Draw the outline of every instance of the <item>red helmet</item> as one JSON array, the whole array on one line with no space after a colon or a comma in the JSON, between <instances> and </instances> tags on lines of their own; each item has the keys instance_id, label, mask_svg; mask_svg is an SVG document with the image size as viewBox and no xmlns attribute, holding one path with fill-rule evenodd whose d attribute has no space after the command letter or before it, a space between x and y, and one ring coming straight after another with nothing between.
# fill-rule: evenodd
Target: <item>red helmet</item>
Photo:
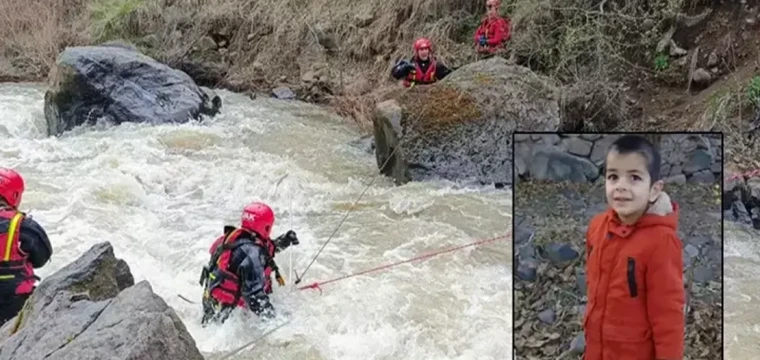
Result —
<instances>
[{"instance_id":1,"label":"red helmet","mask_svg":"<svg viewBox=\"0 0 760 360\"><path fill-rule=\"evenodd\" d=\"M430 41L426 38L420 38L415 41L413 46L414 48L415 53L422 49L426 48L432 50L432 45Z\"/></svg>"},{"instance_id":2,"label":"red helmet","mask_svg":"<svg viewBox=\"0 0 760 360\"><path fill-rule=\"evenodd\" d=\"M242 228L256 233L264 238L269 239L273 224L275 220L274 212L272 210L268 205L260 202L252 202L243 209L241 220L241 226Z\"/></svg>"},{"instance_id":3,"label":"red helmet","mask_svg":"<svg viewBox=\"0 0 760 360\"><path fill-rule=\"evenodd\" d=\"M20 174L14 170L6 168L0 168L0 198L4 199L11 207L16 208L18 207L21 201L23 193L25 189L24 181Z\"/></svg>"}]
</instances>

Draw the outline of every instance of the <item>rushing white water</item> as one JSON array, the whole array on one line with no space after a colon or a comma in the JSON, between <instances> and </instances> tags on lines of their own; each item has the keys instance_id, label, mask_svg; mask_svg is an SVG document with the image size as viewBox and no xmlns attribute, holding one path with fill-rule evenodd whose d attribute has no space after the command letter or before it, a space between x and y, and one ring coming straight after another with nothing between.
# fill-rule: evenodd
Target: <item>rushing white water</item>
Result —
<instances>
[{"instance_id":1,"label":"rushing white water","mask_svg":"<svg viewBox=\"0 0 760 360\"><path fill-rule=\"evenodd\" d=\"M21 209L30 213L46 228L54 247L53 260L39 273L43 278L78 257L95 243L110 240L118 257L128 261L136 281L149 280L155 292L177 311L201 350L211 358L239 347L287 320L291 322L241 353L235 359L506 359L511 352L511 242L507 239L323 286L324 293L294 290L289 259L300 274L377 171L374 156L347 144L359 135L343 120L313 106L263 99L252 101L243 96L222 91L223 114L205 122L152 127L132 124L77 129L59 138L47 137L42 113L44 89L41 85L0 84L0 166L16 167L25 177L28 186ZM322 281L449 247L506 234L511 228L511 194L504 190L459 188L448 183L421 182L395 187L386 179L378 178L303 279L303 284ZM275 236L293 227L302 243L277 256L289 285L275 288L273 303L281 316L270 324L242 313L220 326L200 327L201 308L178 298L180 294L194 301L200 300L199 272L208 259L208 248L225 224L238 225L241 208L252 200L264 200L276 211Z\"/></svg>"},{"instance_id":2,"label":"rushing white water","mask_svg":"<svg viewBox=\"0 0 760 360\"><path fill-rule=\"evenodd\" d=\"M724 222L724 229L724 283L725 309L724 314L725 330L724 335L725 359L732 360L752 360L757 359L760 353L760 243L758 243L760 232L731 222Z\"/></svg>"}]
</instances>

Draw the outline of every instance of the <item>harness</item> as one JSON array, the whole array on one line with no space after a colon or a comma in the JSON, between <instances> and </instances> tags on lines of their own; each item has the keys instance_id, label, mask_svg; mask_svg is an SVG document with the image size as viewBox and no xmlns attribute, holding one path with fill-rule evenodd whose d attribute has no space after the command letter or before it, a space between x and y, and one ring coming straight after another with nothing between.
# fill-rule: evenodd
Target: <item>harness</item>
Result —
<instances>
[{"instance_id":1,"label":"harness","mask_svg":"<svg viewBox=\"0 0 760 360\"><path fill-rule=\"evenodd\" d=\"M205 287L203 298L206 299L212 297L224 306L234 306L247 307L246 303L241 298L242 293L243 277L236 273L228 271L234 250L246 244L253 244L264 249L265 281L265 290L267 294L272 293L271 273L274 272L279 284L284 286L284 280L279 273L279 269L274 261L275 247L271 241L266 242L254 235L255 241L240 235L252 234L244 229L227 226L225 229L222 242L215 248L207 265L203 268L200 280L200 285Z\"/></svg>"},{"instance_id":2,"label":"harness","mask_svg":"<svg viewBox=\"0 0 760 360\"><path fill-rule=\"evenodd\" d=\"M28 254L24 253L21 249L19 241L20 237L20 230L25 214L17 211L0 209L0 219L8 220L8 224L7 229L0 231L0 253L2 256L0 259L0 288L9 283L16 285L15 290L16 295L27 294L33 292L35 281L40 279L35 275L32 264L28 260Z\"/></svg>"},{"instance_id":3,"label":"harness","mask_svg":"<svg viewBox=\"0 0 760 360\"><path fill-rule=\"evenodd\" d=\"M436 79L436 70L437 64L435 59L431 58L426 72L423 72L420 66L418 61L414 61L415 66L415 70L409 73L404 82L404 87L413 87L416 83L425 84L435 83Z\"/></svg>"}]
</instances>

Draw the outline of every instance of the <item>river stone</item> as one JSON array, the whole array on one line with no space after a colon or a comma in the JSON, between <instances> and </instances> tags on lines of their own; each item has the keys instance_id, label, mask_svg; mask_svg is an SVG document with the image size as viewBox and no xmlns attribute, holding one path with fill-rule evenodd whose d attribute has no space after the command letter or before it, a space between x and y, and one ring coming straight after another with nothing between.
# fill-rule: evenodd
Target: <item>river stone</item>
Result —
<instances>
[{"instance_id":1,"label":"river stone","mask_svg":"<svg viewBox=\"0 0 760 360\"><path fill-rule=\"evenodd\" d=\"M532 178L538 180L561 181L567 181L585 183L594 181L600 176L599 168L589 160L569 154L564 151L560 148L553 146L536 145L529 164L528 172Z\"/></svg>"},{"instance_id":2,"label":"river stone","mask_svg":"<svg viewBox=\"0 0 760 360\"><path fill-rule=\"evenodd\" d=\"M381 169L382 173L395 179L397 183L419 180L441 178L453 181L505 184L512 183L512 134L515 130L530 131L556 131L560 125L559 88L547 77L539 75L524 67L508 64L504 58L495 57L468 64L456 70L439 82L429 85L416 86L406 91L395 92L378 104L373 118L378 168L388 159L388 165ZM397 111L387 111L395 107Z\"/></svg>"},{"instance_id":3,"label":"river stone","mask_svg":"<svg viewBox=\"0 0 760 360\"><path fill-rule=\"evenodd\" d=\"M221 99L209 89L201 89L186 73L169 67L132 49L114 46L86 46L82 47L68 47L59 55L51 75L52 83L45 95L44 112L48 127L48 135L57 135L83 124L93 124L101 119L117 124L125 122L158 124L171 123L183 123L204 115L215 116L221 108Z\"/></svg>"},{"instance_id":4,"label":"river stone","mask_svg":"<svg viewBox=\"0 0 760 360\"><path fill-rule=\"evenodd\" d=\"M127 263L115 257L110 242L96 244L76 260L45 279L29 299L17 333L10 334L16 319L7 322L0 331L0 360L22 359L26 360L61 359L93 360L106 359L130 360L143 359L176 359L203 360L195 342L174 310L167 305L162 298L154 294L147 280L135 285Z\"/></svg>"}]
</instances>

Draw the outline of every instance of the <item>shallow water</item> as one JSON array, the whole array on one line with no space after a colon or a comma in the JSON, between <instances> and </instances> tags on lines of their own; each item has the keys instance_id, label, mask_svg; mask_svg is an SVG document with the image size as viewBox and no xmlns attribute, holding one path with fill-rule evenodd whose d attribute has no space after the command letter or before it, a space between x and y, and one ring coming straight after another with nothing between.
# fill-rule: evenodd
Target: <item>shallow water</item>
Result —
<instances>
[{"instance_id":1,"label":"shallow water","mask_svg":"<svg viewBox=\"0 0 760 360\"><path fill-rule=\"evenodd\" d=\"M511 242L503 240L323 286L323 292L294 290L290 263L300 274L377 171L374 156L348 144L359 136L349 123L313 106L266 99L252 101L244 96L222 91L223 114L205 122L151 127L133 124L79 128L59 138L47 138L42 110L44 88L35 84L0 84L0 137L4 138L0 154L0 165L19 169L28 183L22 207L46 228L54 247L54 258L39 274L43 277L66 265L97 242L111 241L117 256L128 261L136 281L149 280L155 292L177 311L201 350L211 358L241 346L284 321L290 322L234 358L306 359L505 359L511 352ZM395 187L382 176L376 180L304 278L303 284L326 280L449 247L506 234L511 228L511 192L489 188L462 188L446 182L421 182ZM199 327L201 308L178 298L178 294L198 302L202 291L197 282L202 265L208 261L208 248L226 224L238 225L240 209L252 200L264 200L276 211L275 236L293 227L302 243L278 255L278 264L288 280L288 286L274 289L273 303L281 316L270 324L240 313L222 326Z\"/></svg>"}]
</instances>

